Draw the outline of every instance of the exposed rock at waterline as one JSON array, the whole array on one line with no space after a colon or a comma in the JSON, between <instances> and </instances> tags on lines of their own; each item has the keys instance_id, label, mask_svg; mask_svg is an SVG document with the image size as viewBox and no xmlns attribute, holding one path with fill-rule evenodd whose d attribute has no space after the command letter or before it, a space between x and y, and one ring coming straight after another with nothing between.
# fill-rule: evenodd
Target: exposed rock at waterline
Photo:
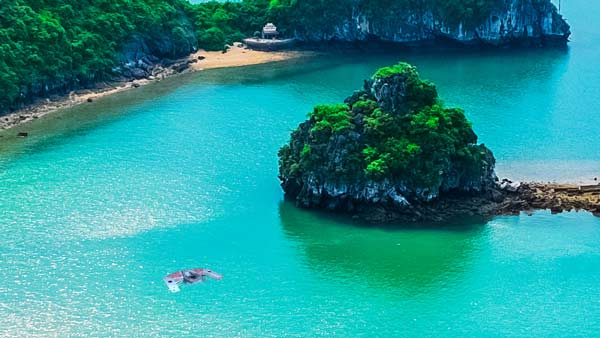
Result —
<instances>
[{"instance_id":1,"label":"exposed rock at waterline","mask_svg":"<svg viewBox=\"0 0 600 338\"><path fill-rule=\"evenodd\" d=\"M440 199L425 203L416 204L406 209L391 208L386 206L365 206L355 212L364 220L374 223L401 222L442 222L461 217L473 217L486 219L500 215L517 215L524 211L530 215L537 210L549 210L553 213L558 213L576 211L587 211L600 218L600 185L584 186L566 184L529 182L531 183L505 184L499 184L485 192L481 194L470 195L458 194L449 194ZM512 189L518 185L517 190Z\"/></svg>"},{"instance_id":2,"label":"exposed rock at waterline","mask_svg":"<svg viewBox=\"0 0 600 338\"><path fill-rule=\"evenodd\" d=\"M69 92L84 89L103 89L106 83L116 83L139 79L145 79L162 73L161 77L186 70L187 66L181 67L180 58L186 57L197 50L197 40L194 26L181 11L176 30L171 30L168 25L158 25L152 29L152 34L141 34L135 33L128 38L128 42L119 45L114 57L114 66L109 73L102 66L97 69L90 69L83 75L75 75L69 72L62 74L46 74L46 76L39 76L32 74L33 82L20 88L19 97L11 102L0 102L0 115L8 112L25 108L42 98L51 98L68 94ZM173 69L172 64L176 64L177 69ZM105 54L100 58L106 58Z\"/></svg>"}]
</instances>

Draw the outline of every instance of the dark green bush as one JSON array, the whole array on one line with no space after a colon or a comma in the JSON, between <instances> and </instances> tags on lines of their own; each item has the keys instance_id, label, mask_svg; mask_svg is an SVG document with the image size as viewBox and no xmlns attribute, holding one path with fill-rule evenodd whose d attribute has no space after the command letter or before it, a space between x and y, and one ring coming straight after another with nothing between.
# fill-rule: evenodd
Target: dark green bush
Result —
<instances>
[{"instance_id":1,"label":"dark green bush","mask_svg":"<svg viewBox=\"0 0 600 338\"><path fill-rule=\"evenodd\" d=\"M425 186L436 185L447 170L458 170L462 173L477 174L494 163L483 163L490 156L486 148L477 144L477 137L461 109L445 108L438 99L434 84L420 79L417 69L409 64L401 63L395 66L381 68L375 73L369 86L377 86L377 81L383 81L388 87L403 90L405 107L399 107L394 111L387 111L379 106L367 87L357 101L344 104L316 106L308 120L292 133L290 144L283 147L280 153L280 174L284 177L308 175L341 178L354 182L359 182L365 179L377 180L388 179L405 181L410 184Z\"/></svg>"}]
</instances>

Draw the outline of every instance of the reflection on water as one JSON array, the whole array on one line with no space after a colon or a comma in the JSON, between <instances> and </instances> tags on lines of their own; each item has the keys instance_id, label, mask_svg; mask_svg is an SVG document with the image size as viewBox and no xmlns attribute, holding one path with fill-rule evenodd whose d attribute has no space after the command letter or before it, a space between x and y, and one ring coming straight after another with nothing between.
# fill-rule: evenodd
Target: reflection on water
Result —
<instances>
[{"instance_id":1,"label":"reflection on water","mask_svg":"<svg viewBox=\"0 0 600 338\"><path fill-rule=\"evenodd\" d=\"M298 243L298 249L305 258L305 263L318 274L322 274L326 278L336 278L342 281L360 282L375 287L384 289L393 288L391 292L406 296L410 296L423 292L429 293L459 282L464 272L469 269L472 261L481 246L485 246L484 229L481 224L473 224L449 225L442 229L399 228L386 230L361 226L325 213L303 210L286 201L280 204L279 211L284 233L291 240Z\"/></svg>"}]
</instances>

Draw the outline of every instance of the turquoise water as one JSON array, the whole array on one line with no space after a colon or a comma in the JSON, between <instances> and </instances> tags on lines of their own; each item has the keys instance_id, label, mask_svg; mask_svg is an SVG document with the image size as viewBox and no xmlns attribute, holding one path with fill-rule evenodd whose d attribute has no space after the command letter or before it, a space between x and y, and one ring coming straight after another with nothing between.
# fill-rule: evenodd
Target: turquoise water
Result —
<instances>
[{"instance_id":1,"label":"turquoise water","mask_svg":"<svg viewBox=\"0 0 600 338\"><path fill-rule=\"evenodd\" d=\"M236 336L437 336L501 337L598 336L600 324L600 219L586 213L555 215L540 211L532 216L502 217L485 224L451 224L441 228L373 227L326 214L299 210L284 201L277 180L277 150L315 103L340 101L378 67L402 59L418 64L422 74L436 82L446 103L464 107L481 139L495 151L503 177L585 181L600 175L600 66L600 30L595 21L600 14L600 5L573 0L562 6L575 28L569 51L470 52L328 56L301 61L239 69L208 72L164 82L105 99L26 126L32 137L16 140L5 134L0 144L0 336L173 336L177 334L227 337ZM160 279L166 274L187 267L209 267L225 275L223 279L169 293Z\"/></svg>"}]
</instances>

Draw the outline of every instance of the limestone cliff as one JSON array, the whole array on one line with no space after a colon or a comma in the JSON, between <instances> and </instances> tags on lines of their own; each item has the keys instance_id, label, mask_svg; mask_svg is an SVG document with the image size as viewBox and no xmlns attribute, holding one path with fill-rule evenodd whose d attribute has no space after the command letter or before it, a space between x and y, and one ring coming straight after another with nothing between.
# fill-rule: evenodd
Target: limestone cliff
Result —
<instances>
[{"instance_id":1,"label":"limestone cliff","mask_svg":"<svg viewBox=\"0 0 600 338\"><path fill-rule=\"evenodd\" d=\"M444 6L437 1L387 1L348 0L340 2L339 6L327 4L330 8L321 16L313 12L314 20L297 20L293 32L297 39L304 41L325 41L329 40L350 41L376 40L417 45L440 41L451 42L468 45L493 45L498 46L563 44L567 42L570 35L570 28L550 0L490 0L483 6L477 10L469 8L463 13L456 13L450 10L444 11ZM300 8L298 12L309 16ZM298 7L302 7L302 2L298 1Z\"/></svg>"},{"instance_id":2,"label":"limestone cliff","mask_svg":"<svg viewBox=\"0 0 600 338\"><path fill-rule=\"evenodd\" d=\"M491 152L483 145L478 145L476 136L461 110L444 108L437 98L437 92L434 85L420 79L414 67L402 63L395 66L380 69L371 79L365 82L364 88L347 99L344 104L315 107L308 120L302 124L292 133L290 143L280 150L280 177L282 186L287 196L293 199L301 206L356 212L379 206L398 211L415 212L419 205L431 203L447 194L480 195L496 186L494 170L495 160Z\"/></svg>"}]
</instances>

